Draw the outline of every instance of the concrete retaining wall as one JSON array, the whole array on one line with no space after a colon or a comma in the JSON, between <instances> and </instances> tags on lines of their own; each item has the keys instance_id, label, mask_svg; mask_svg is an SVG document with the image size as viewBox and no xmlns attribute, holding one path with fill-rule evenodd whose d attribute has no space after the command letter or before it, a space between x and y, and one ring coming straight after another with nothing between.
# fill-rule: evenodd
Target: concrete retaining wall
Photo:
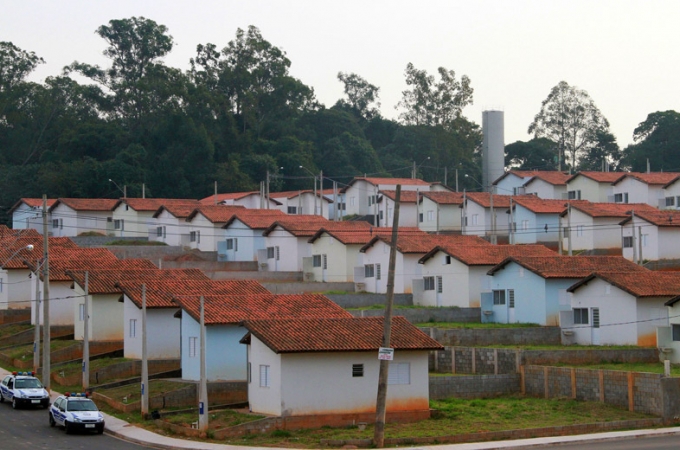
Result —
<instances>
[{"instance_id":1,"label":"concrete retaining wall","mask_svg":"<svg viewBox=\"0 0 680 450\"><path fill-rule=\"evenodd\" d=\"M31 308L23 308L21 309L10 309L0 310L0 324L10 324L20 322L29 321L30 323L31 317Z\"/></svg>"},{"instance_id":2,"label":"concrete retaining wall","mask_svg":"<svg viewBox=\"0 0 680 450\"><path fill-rule=\"evenodd\" d=\"M133 360L131 361L123 361L117 364L90 370L90 385L101 384L111 380L127 379L141 375L141 360ZM178 358L169 360L149 360L148 365L149 375L161 372L166 372L181 369L181 362ZM80 384L82 380L82 371L61 376L59 371L52 372L52 379L60 385L71 386Z\"/></svg>"},{"instance_id":3,"label":"concrete retaining wall","mask_svg":"<svg viewBox=\"0 0 680 450\"><path fill-rule=\"evenodd\" d=\"M466 323L479 322L480 318L480 308L398 308L393 310L393 315L398 316L403 316L410 322L416 324L421 324L433 322L461 322ZM356 317L384 317L384 309L366 309L364 310L350 310L349 312ZM429 334L429 328L422 329Z\"/></svg>"},{"instance_id":4,"label":"concrete retaining wall","mask_svg":"<svg viewBox=\"0 0 680 450\"><path fill-rule=\"evenodd\" d=\"M386 305L386 294L327 294L325 295L343 308L361 308L370 307L374 305ZM413 298L412 294L395 294L394 297L393 305L406 306L413 306ZM354 288L354 283L348 283L351 287L347 291L351 292ZM375 310L378 311L385 311L383 310Z\"/></svg>"},{"instance_id":5,"label":"concrete retaining wall","mask_svg":"<svg viewBox=\"0 0 680 450\"><path fill-rule=\"evenodd\" d=\"M459 398L487 398L520 393L520 378L519 374L502 374L500 375L458 376L431 376L429 379L429 385L430 399L436 400L454 397Z\"/></svg>"},{"instance_id":6,"label":"concrete retaining wall","mask_svg":"<svg viewBox=\"0 0 680 450\"><path fill-rule=\"evenodd\" d=\"M507 345L560 345L560 327L554 327L499 328L486 328L482 329L470 328L462 328L442 329L433 327L429 329L423 328L426 333L443 345L448 346L491 346L500 344ZM474 310L479 313L479 308L467 308L470 310ZM479 314L477 320L479 323Z\"/></svg>"}]
</instances>

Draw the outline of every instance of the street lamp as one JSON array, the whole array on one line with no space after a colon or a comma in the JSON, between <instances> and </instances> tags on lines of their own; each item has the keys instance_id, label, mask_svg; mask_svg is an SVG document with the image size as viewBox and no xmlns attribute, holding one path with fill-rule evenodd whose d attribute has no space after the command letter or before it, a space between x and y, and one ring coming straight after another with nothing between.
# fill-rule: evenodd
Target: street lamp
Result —
<instances>
[{"instance_id":1,"label":"street lamp","mask_svg":"<svg viewBox=\"0 0 680 450\"><path fill-rule=\"evenodd\" d=\"M108 181L114 184L117 189L123 193L123 198L127 198L126 191L126 184L122 190L120 187L115 181L109 178Z\"/></svg>"},{"instance_id":2,"label":"street lamp","mask_svg":"<svg viewBox=\"0 0 680 450\"><path fill-rule=\"evenodd\" d=\"M24 250L31 251L34 249L34 245L30 244L29 244L24 247L22 247L17 250L8 258L4 262L0 267L0 268L4 269L4 266L8 263L19 253Z\"/></svg>"},{"instance_id":3,"label":"street lamp","mask_svg":"<svg viewBox=\"0 0 680 450\"><path fill-rule=\"evenodd\" d=\"M418 168L428 160L430 160L430 158L429 156L423 160L420 164L416 165L416 161L414 159L413 164L412 175L412 179L415 179L416 177L417 172Z\"/></svg>"}]
</instances>

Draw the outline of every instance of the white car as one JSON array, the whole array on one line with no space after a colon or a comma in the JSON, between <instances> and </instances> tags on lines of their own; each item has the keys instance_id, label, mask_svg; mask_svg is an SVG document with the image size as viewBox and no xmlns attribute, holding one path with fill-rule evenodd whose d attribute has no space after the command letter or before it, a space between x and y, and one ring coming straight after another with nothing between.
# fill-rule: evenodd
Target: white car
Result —
<instances>
[{"instance_id":1,"label":"white car","mask_svg":"<svg viewBox=\"0 0 680 450\"><path fill-rule=\"evenodd\" d=\"M12 407L16 409L21 406L41 406L46 409L50 403L49 393L44 388L39 379L35 377L33 372L14 372L10 375L7 375L0 383L0 403L6 400L11 401Z\"/></svg>"},{"instance_id":2,"label":"white car","mask_svg":"<svg viewBox=\"0 0 680 450\"><path fill-rule=\"evenodd\" d=\"M66 393L55 400L49 410L49 422L52 427L57 425L62 426L67 434L77 431L95 431L99 434L103 433L105 424L104 417L95 404L91 399L87 398L87 394L72 394Z\"/></svg>"}]
</instances>

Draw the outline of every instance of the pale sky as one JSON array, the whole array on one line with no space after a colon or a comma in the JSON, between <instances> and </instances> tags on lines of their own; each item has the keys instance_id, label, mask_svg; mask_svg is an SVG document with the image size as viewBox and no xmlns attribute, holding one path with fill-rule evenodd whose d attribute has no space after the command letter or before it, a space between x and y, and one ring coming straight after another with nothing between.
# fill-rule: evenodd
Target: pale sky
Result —
<instances>
[{"instance_id":1,"label":"pale sky","mask_svg":"<svg viewBox=\"0 0 680 450\"><path fill-rule=\"evenodd\" d=\"M214 43L220 49L235 37L236 29L256 25L266 40L285 51L292 63L291 74L314 89L318 100L329 108L343 95L342 85L336 78L338 71L354 72L380 88L383 116L396 119L399 113L395 108L405 87L404 70L409 62L433 75L439 66L470 76L475 102L464 110L465 117L481 125L481 111L488 109L505 110L505 143L531 139L526 130L552 87L562 80L587 91L611 125L611 129L622 148L632 142L633 129L650 113L672 109L680 112L680 61L677 54L680 47L680 1L674 0L545 0L385 1L217 0L0 0L0 41L10 41L26 51L33 51L47 61L31 77L35 82L60 73L62 67L76 60L108 67L109 63L101 54L107 44L94 31L110 20L142 15L168 27L176 46L165 60L166 65L187 70L197 44Z\"/></svg>"}]
</instances>

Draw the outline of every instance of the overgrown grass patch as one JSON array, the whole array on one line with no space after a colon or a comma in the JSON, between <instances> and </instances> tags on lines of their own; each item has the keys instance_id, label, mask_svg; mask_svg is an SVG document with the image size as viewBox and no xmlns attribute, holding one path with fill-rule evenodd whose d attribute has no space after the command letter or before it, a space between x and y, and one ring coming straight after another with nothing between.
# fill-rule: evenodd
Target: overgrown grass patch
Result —
<instances>
[{"instance_id":1,"label":"overgrown grass patch","mask_svg":"<svg viewBox=\"0 0 680 450\"><path fill-rule=\"evenodd\" d=\"M19 333L27 330L34 329L34 326L29 323L16 323L0 326L0 339L5 337L12 336ZM2 346L1 340L0 342L0 346Z\"/></svg>"},{"instance_id":2,"label":"overgrown grass patch","mask_svg":"<svg viewBox=\"0 0 680 450\"><path fill-rule=\"evenodd\" d=\"M141 399L140 384L138 383L133 383L133 384L121 386L109 389L98 389L97 392L103 395L123 403L132 403ZM163 394L181 389L192 385L192 383L177 382L164 380L151 380L148 387L150 397Z\"/></svg>"},{"instance_id":3,"label":"overgrown grass patch","mask_svg":"<svg viewBox=\"0 0 680 450\"><path fill-rule=\"evenodd\" d=\"M102 358L90 360L90 371L126 362L131 360L127 358L118 357L120 358ZM82 371L82 362L74 362L68 364L59 366L58 369L59 372L63 372L65 376L71 375L78 372Z\"/></svg>"},{"instance_id":4,"label":"overgrown grass patch","mask_svg":"<svg viewBox=\"0 0 680 450\"><path fill-rule=\"evenodd\" d=\"M414 324L419 327L431 327L443 329L471 329L512 328L522 328L539 327L540 325L532 323L513 323L509 324L495 323L483 323L451 322L429 322Z\"/></svg>"},{"instance_id":5,"label":"overgrown grass patch","mask_svg":"<svg viewBox=\"0 0 680 450\"><path fill-rule=\"evenodd\" d=\"M584 369L603 370L608 370L651 373L660 374L664 374L664 365L662 362L654 363L638 363L613 362L609 363L605 363L582 365L559 364L555 364L556 366L567 367L572 367ZM671 377L680 377L680 365L676 364L671 364Z\"/></svg>"},{"instance_id":6,"label":"overgrown grass patch","mask_svg":"<svg viewBox=\"0 0 680 450\"><path fill-rule=\"evenodd\" d=\"M12 358L17 359L25 359L33 358L33 344L25 344L27 345L18 346L11 349L5 353ZM76 345L77 341L71 340L57 340L55 339L50 341L50 348L52 352L66 348L71 346ZM41 345L41 355L43 350Z\"/></svg>"}]
</instances>

